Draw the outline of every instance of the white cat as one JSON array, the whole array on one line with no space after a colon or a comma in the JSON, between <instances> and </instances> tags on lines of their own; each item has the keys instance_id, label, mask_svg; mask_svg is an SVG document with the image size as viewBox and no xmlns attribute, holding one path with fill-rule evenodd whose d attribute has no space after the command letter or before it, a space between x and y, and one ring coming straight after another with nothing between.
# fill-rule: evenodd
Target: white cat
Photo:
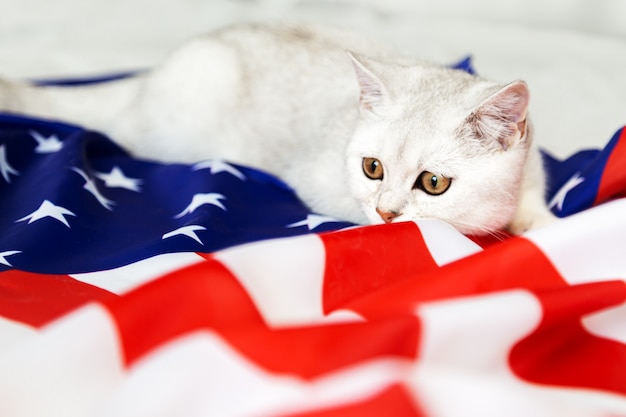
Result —
<instances>
[{"instance_id":1,"label":"white cat","mask_svg":"<svg viewBox=\"0 0 626 417\"><path fill-rule=\"evenodd\" d=\"M427 218L440 218L467 234L495 233L504 228L515 234L554 220L544 201L544 176L539 153L532 144L532 129L528 118L529 92L525 83L519 81L503 85L458 71L399 56L355 36L329 28L280 25L247 25L231 27L187 42L153 70L125 80L84 87L38 87L12 82L0 82L0 109L65 120L103 131L138 156L173 162L195 162L202 159L219 158L263 169L284 179L314 211L358 223L386 223Z\"/></svg>"}]
</instances>

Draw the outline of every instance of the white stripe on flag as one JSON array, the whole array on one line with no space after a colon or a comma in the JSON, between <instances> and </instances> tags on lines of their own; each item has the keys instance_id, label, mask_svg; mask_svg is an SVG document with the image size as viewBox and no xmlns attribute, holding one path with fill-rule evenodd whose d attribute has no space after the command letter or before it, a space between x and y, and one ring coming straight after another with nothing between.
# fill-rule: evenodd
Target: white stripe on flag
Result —
<instances>
[{"instance_id":1,"label":"white stripe on flag","mask_svg":"<svg viewBox=\"0 0 626 417\"><path fill-rule=\"evenodd\" d=\"M109 398L123 377L122 363L116 329L108 313L102 308L94 304L90 304L42 329L40 333L0 357L0 390L2 397L0 404L0 416L38 417L78 417L99 415L103 405Z\"/></svg>"},{"instance_id":2,"label":"white stripe on flag","mask_svg":"<svg viewBox=\"0 0 626 417\"><path fill-rule=\"evenodd\" d=\"M0 353L4 353L4 351L13 347L21 342L24 342L28 337L32 337L38 334L37 330L34 328L25 324L2 317L0 317Z\"/></svg>"},{"instance_id":3,"label":"white stripe on flag","mask_svg":"<svg viewBox=\"0 0 626 417\"><path fill-rule=\"evenodd\" d=\"M186 253L172 253L159 255L136 262L122 267L102 271L87 273L75 274L69 275L75 279L109 291L118 294L123 294L131 290L144 284L174 271L205 261L200 255L192 252Z\"/></svg>"},{"instance_id":4,"label":"white stripe on flag","mask_svg":"<svg viewBox=\"0 0 626 417\"><path fill-rule=\"evenodd\" d=\"M416 310L422 324L423 336L420 352L421 363L425 366L443 364L469 370L486 370L493 371L497 368L501 371L508 373L507 357L511 346L527 335L539 325L542 317L542 310L538 301L532 294L522 290L493 292L485 295L452 298L446 300L421 304Z\"/></svg>"},{"instance_id":5,"label":"white stripe on flag","mask_svg":"<svg viewBox=\"0 0 626 417\"><path fill-rule=\"evenodd\" d=\"M320 238L315 234L295 237L271 240L239 246L216 253L215 258L225 265L238 279L252 298L266 321L273 326L282 326L333 321L353 321L362 319L354 312L342 311L329 317L324 317L322 300L325 260L325 248Z\"/></svg>"},{"instance_id":6,"label":"white stripe on flag","mask_svg":"<svg viewBox=\"0 0 626 417\"><path fill-rule=\"evenodd\" d=\"M621 199L598 206L560 220L546 227L528 232L525 236L544 252L564 278L571 284L599 281L609 279L626 278L626 199Z\"/></svg>"},{"instance_id":7,"label":"white stripe on flag","mask_svg":"<svg viewBox=\"0 0 626 417\"><path fill-rule=\"evenodd\" d=\"M481 247L463 235L450 224L437 220L421 220L417 222L418 226L431 255L437 264L441 266L481 251Z\"/></svg>"},{"instance_id":8,"label":"white stripe on flag","mask_svg":"<svg viewBox=\"0 0 626 417\"><path fill-rule=\"evenodd\" d=\"M626 199L621 199L595 207L561 220L550 226L530 232L525 236L542 250L568 283L573 284L619 279L626 280ZM583 317L583 324L590 332L599 336L626 343L626 306L623 305Z\"/></svg>"},{"instance_id":9,"label":"white stripe on flag","mask_svg":"<svg viewBox=\"0 0 626 417\"><path fill-rule=\"evenodd\" d=\"M413 386L422 406L429 416L464 417L468 415L486 417L552 417L556 416L579 417L604 417L610 415L626 415L626 399L622 396L597 391L536 384L524 381L512 372L508 365L509 353L516 343L532 332L542 319L542 310L538 300L531 294L521 290L516 290L425 304L416 309L423 325L423 343L413 377Z\"/></svg>"},{"instance_id":10,"label":"white stripe on flag","mask_svg":"<svg viewBox=\"0 0 626 417\"><path fill-rule=\"evenodd\" d=\"M581 320L584 327L591 333L597 336L614 340L626 344L626 305L620 305L622 306L612 308L585 316Z\"/></svg>"}]
</instances>

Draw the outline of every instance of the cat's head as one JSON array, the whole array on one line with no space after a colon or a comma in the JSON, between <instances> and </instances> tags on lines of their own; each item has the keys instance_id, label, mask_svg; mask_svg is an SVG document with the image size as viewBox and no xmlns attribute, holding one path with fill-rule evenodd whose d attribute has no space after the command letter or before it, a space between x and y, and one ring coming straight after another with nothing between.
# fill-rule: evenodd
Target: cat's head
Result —
<instances>
[{"instance_id":1,"label":"cat's head","mask_svg":"<svg viewBox=\"0 0 626 417\"><path fill-rule=\"evenodd\" d=\"M352 56L360 93L360 117L347 150L348 178L353 195L360 203L370 223L392 222L434 218L449 222L465 234L481 234L494 232L507 226L514 214L517 206L525 163L531 140L530 126L527 120L529 93L526 83L516 82L503 86L472 76L461 71L432 66L407 66L381 63Z\"/></svg>"}]
</instances>

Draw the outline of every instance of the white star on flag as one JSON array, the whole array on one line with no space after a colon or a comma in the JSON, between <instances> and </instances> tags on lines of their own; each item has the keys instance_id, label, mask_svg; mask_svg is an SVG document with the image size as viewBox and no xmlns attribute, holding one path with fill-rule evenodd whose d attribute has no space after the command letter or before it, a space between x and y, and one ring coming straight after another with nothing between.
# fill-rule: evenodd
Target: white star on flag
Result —
<instances>
[{"instance_id":1,"label":"white star on flag","mask_svg":"<svg viewBox=\"0 0 626 417\"><path fill-rule=\"evenodd\" d=\"M12 251L8 251L0 252L0 264L2 264L6 266L12 267L12 265L5 259L8 257L17 254L21 253L23 251L10 250Z\"/></svg>"},{"instance_id":2,"label":"white star on flag","mask_svg":"<svg viewBox=\"0 0 626 417\"><path fill-rule=\"evenodd\" d=\"M247 179L241 172L231 165L223 161L218 159L214 159L200 162L194 165L193 165L192 169L195 171L203 169L210 169L210 174L216 174L222 172L226 172L238 178L243 181Z\"/></svg>"},{"instance_id":3,"label":"white star on flag","mask_svg":"<svg viewBox=\"0 0 626 417\"><path fill-rule=\"evenodd\" d=\"M63 144L55 134L49 137L45 137L35 130L32 130L28 133L36 140L38 144L34 151L37 153L53 153L62 150Z\"/></svg>"},{"instance_id":4,"label":"white star on flag","mask_svg":"<svg viewBox=\"0 0 626 417\"><path fill-rule=\"evenodd\" d=\"M10 183L10 179L9 175L15 175L16 177L20 173L12 167L8 162L6 154L6 149L4 144L0 146L0 173L7 183Z\"/></svg>"},{"instance_id":5,"label":"white star on flag","mask_svg":"<svg viewBox=\"0 0 626 417\"><path fill-rule=\"evenodd\" d=\"M98 189L93 179L88 176L85 172L78 168L74 167L73 166L72 170L77 173L85 180L85 184L83 186L84 189L93 195L102 206L111 211L112 211L112 207L115 203L115 202L104 197Z\"/></svg>"},{"instance_id":6,"label":"white star on flag","mask_svg":"<svg viewBox=\"0 0 626 417\"><path fill-rule=\"evenodd\" d=\"M206 228L202 226L198 225L187 225L167 233L162 236L163 240L174 236L181 235L187 236L193 239L199 243L203 245L203 243L200 239L195 232L201 230L206 230Z\"/></svg>"},{"instance_id":7,"label":"white star on flag","mask_svg":"<svg viewBox=\"0 0 626 417\"><path fill-rule=\"evenodd\" d=\"M44 200L38 209L26 216L15 221L20 222L28 220L29 224L44 218L49 217L53 218L57 220L65 225L69 228L69 224L64 216L68 215L75 216L77 215L64 207L58 206L47 200Z\"/></svg>"},{"instance_id":8,"label":"white star on flag","mask_svg":"<svg viewBox=\"0 0 626 417\"><path fill-rule=\"evenodd\" d=\"M114 166L109 173L95 173L95 176L103 181L104 181L106 187L111 188L122 188L137 192L141 192L140 183L141 185L143 180L129 177L128 178L118 166Z\"/></svg>"},{"instance_id":9,"label":"white star on flag","mask_svg":"<svg viewBox=\"0 0 626 417\"><path fill-rule=\"evenodd\" d=\"M584 182L585 178L581 177L580 173L576 173L561 187L551 200L549 204L550 210L556 206L559 211L562 211L563 207L564 201L568 193L574 188Z\"/></svg>"},{"instance_id":10,"label":"white star on flag","mask_svg":"<svg viewBox=\"0 0 626 417\"><path fill-rule=\"evenodd\" d=\"M322 224L332 222L336 222L340 221L331 217L314 214L309 214L306 219L290 224L285 227L291 228L303 226L307 226L308 230L312 230L316 228Z\"/></svg>"},{"instance_id":11,"label":"white star on flag","mask_svg":"<svg viewBox=\"0 0 626 417\"><path fill-rule=\"evenodd\" d=\"M191 203L180 213L173 217L176 218L180 218L195 211L199 207L207 204L217 206L226 212L226 207L222 204L220 200L226 197L222 195L217 193L207 193L205 194L195 194L192 198Z\"/></svg>"}]
</instances>

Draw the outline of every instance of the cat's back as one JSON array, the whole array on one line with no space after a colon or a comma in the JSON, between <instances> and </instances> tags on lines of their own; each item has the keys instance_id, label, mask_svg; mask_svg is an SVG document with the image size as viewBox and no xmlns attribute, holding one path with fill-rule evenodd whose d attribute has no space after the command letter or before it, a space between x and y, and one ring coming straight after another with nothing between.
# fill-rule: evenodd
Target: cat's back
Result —
<instances>
[{"instance_id":1,"label":"cat's back","mask_svg":"<svg viewBox=\"0 0 626 417\"><path fill-rule=\"evenodd\" d=\"M318 24L291 23L277 24L247 23L227 27L207 35L211 38L217 39L236 48L245 55L248 61L259 60L279 65L284 62L279 59L290 60L297 64L311 64L311 62L302 61L298 62L299 59L317 57L325 60L336 59L334 63L343 62L349 63L346 55L346 51L365 54L373 58L384 59L390 57L389 47L378 44L356 33L336 27ZM331 63L318 60L317 65ZM269 58L280 58L270 62Z\"/></svg>"},{"instance_id":2,"label":"cat's back","mask_svg":"<svg viewBox=\"0 0 626 417\"><path fill-rule=\"evenodd\" d=\"M290 165L298 155L321 155L326 150L342 148L351 135L358 112L359 89L349 51L379 57L383 49L361 37L336 28L314 25L272 23L234 25L190 39L173 52L146 77L139 102L119 123L115 133L117 137L130 137L138 130L144 132L147 138L178 160L192 160L200 155L219 155L223 158L267 169L284 175L282 166ZM183 135L189 139L187 148L176 147L166 139ZM334 158L339 158L343 152L332 152Z\"/></svg>"},{"instance_id":3,"label":"cat's back","mask_svg":"<svg viewBox=\"0 0 626 417\"><path fill-rule=\"evenodd\" d=\"M226 97L222 108L232 108L242 112L251 109L259 111L269 110L298 118L301 113L306 117L323 118L338 111L348 103L354 111L359 92L353 65L348 52L389 63L416 63L416 61L397 54L387 46L382 46L358 34L335 27L315 24L274 23L270 24L246 23L227 27L190 40L171 55L157 73L165 75L153 81L156 85L162 79L162 84L172 85L172 81L193 91L203 91L208 95ZM249 120L254 120L254 114L247 114Z\"/></svg>"},{"instance_id":4,"label":"cat's back","mask_svg":"<svg viewBox=\"0 0 626 417\"><path fill-rule=\"evenodd\" d=\"M204 72L194 82L188 72L183 77L197 90L204 80L214 78L206 93L221 97L219 104L211 107L220 111L219 136L236 138L242 142L250 143L256 137L271 138L282 146L312 146L325 140L346 141L350 135L350 129L356 117L359 90L351 60L348 51L375 57L385 55L385 49L355 34L328 26L296 24L242 24L228 27L194 39L173 57L183 71L193 66L184 64L186 54L196 64L199 51L207 51L203 66L208 65L215 67L206 69L214 74L208 78Z\"/></svg>"},{"instance_id":5,"label":"cat's back","mask_svg":"<svg viewBox=\"0 0 626 417\"><path fill-rule=\"evenodd\" d=\"M296 95L303 104L308 100L321 100L330 99L336 103L340 98L354 97L358 92L353 68L347 51L379 58L387 54L386 49L353 33L331 26L303 24L243 24L229 27L208 35L209 39L217 40L235 52L241 82L246 83L245 90L252 95L256 94L263 98L267 95L288 101Z\"/></svg>"}]
</instances>

